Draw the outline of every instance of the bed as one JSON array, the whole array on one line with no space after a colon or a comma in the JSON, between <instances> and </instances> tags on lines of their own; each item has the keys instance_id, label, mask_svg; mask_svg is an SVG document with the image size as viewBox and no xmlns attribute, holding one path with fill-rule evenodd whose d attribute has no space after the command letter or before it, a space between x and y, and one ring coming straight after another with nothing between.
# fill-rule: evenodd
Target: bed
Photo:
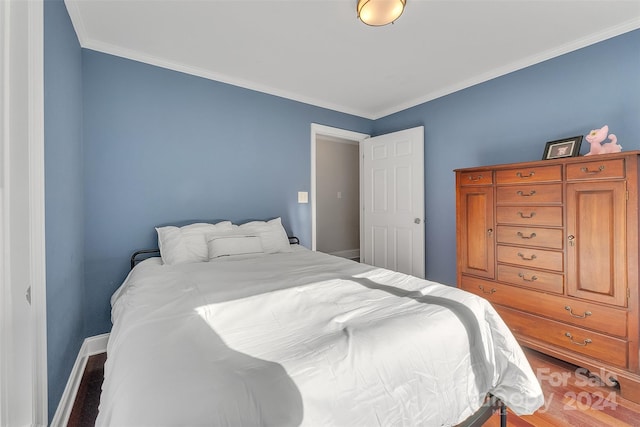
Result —
<instances>
[{"instance_id":1,"label":"bed","mask_svg":"<svg viewBox=\"0 0 640 427\"><path fill-rule=\"evenodd\" d=\"M487 406L487 396L495 396L518 414L531 414L543 404L542 390L522 351L505 324L486 300L460 289L317 252L289 242L279 220L252 222L246 227L223 223L220 230L193 233L191 244L187 242L185 228L173 227L179 237L171 241L158 230L161 255L143 260L134 267L111 299L113 328L110 335L97 426L223 425L228 426L328 426L436 426L460 424ZM172 262L169 249L175 242L188 262Z\"/></svg>"}]
</instances>

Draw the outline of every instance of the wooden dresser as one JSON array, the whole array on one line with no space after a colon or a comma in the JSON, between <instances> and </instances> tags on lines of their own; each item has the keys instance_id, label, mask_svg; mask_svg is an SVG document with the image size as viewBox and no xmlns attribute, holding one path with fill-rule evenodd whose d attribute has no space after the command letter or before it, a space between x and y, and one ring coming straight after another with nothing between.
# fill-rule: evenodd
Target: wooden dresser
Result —
<instances>
[{"instance_id":1,"label":"wooden dresser","mask_svg":"<svg viewBox=\"0 0 640 427\"><path fill-rule=\"evenodd\" d=\"M640 374L639 345L640 333L638 280L639 266L639 151L490 166L456 170L457 204L457 278L459 287L490 300L521 344L587 369L610 385L619 385L621 396L640 404Z\"/></svg>"}]
</instances>

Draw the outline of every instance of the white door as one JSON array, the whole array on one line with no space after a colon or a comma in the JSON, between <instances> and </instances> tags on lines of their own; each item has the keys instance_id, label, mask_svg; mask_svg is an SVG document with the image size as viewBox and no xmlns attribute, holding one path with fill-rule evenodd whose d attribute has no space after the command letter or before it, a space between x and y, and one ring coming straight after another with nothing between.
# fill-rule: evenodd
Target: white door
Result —
<instances>
[{"instance_id":1,"label":"white door","mask_svg":"<svg viewBox=\"0 0 640 427\"><path fill-rule=\"evenodd\" d=\"M46 298L44 248L44 145L43 122L43 0L26 1L0 1L0 76L0 173L0 426L47 426Z\"/></svg>"},{"instance_id":2,"label":"white door","mask_svg":"<svg viewBox=\"0 0 640 427\"><path fill-rule=\"evenodd\" d=\"M361 256L364 263L397 271L421 278L425 278L424 231L424 129L422 126L364 140L361 146L363 162L362 183L363 231Z\"/></svg>"}]
</instances>

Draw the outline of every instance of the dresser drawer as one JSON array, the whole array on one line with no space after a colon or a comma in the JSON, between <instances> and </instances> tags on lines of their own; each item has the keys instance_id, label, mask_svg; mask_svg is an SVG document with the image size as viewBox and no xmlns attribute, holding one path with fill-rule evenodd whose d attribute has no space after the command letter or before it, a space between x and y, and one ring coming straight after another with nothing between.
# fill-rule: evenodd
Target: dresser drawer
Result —
<instances>
[{"instance_id":1,"label":"dresser drawer","mask_svg":"<svg viewBox=\"0 0 640 427\"><path fill-rule=\"evenodd\" d=\"M497 248L497 261L501 263L516 264L528 268L538 269L539 268L561 272L564 270L564 260L563 253L559 252L540 249L498 245Z\"/></svg>"},{"instance_id":2,"label":"dresser drawer","mask_svg":"<svg viewBox=\"0 0 640 427\"><path fill-rule=\"evenodd\" d=\"M562 204L562 184L534 184L530 185L500 186L497 189L497 204L547 204L551 203Z\"/></svg>"},{"instance_id":3,"label":"dresser drawer","mask_svg":"<svg viewBox=\"0 0 640 427\"><path fill-rule=\"evenodd\" d=\"M627 336L627 311L565 297L560 295L554 295L499 283L494 283L475 278L463 276L461 288L485 298L493 303L513 308L553 320L623 338Z\"/></svg>"},{"instance_id":4,"label":"dresser drawer","mask_svg":"<svg viewBox=\"0 0 640 427\"><path fill-rule=\"evenodd\" d=\"M496 184L542 182L546 182L561 181L562 177L562 165L553 165L551 166L525 167L521 168L501 170L496 171Z\"/></svg>"},{"instance_id":5,"label":"dresser drawer","mask_svg":"<svg viewBox=\"0 0 640 427\"><path fill-rule=\"evenodd\" d=\"M496 309L510 329L517 335L528 337L596 359L607 362L609 364L624 368L627 367L627 342L625 341L584 329L520 312L507 308L498 306Z\"/></svg>"},{"instance_id":6,"label":"dresser drawer","mask_svg":"<svg viewBox=\"0 0 640 427\"><path fill-rule=\"evenodd\" d=\"M460 185L464 186L475 185L488 185L493 183L493 178L492 171L488 170L487 171L467 172L460 172Z\"/></svg>"},{"instance_id":7,"label":"dresser drawer","mask_svg":"<svg viewBox=\"0 0 640 427\"><path fill-rule=\"evenodd\" d=\"M496 223L503 224L528 225L551 226L562 226L563 222L562 207L518 206L501 206L496 208Z\"/></svg>"},{"instance_id":8,"label":"dresser drawer","mask_svg":"<svg viewBox=\"0 0 640 427\"><path fill-rule=\"evenodd\" d=\"M562 249L563 245L564 237L562 229L541 228L509 226L499 225L497 228L496 238L498 243L503 243L521 245L534 246L552 249Z\"/></svg>"},{"instance_id":9,"label":"dresser drawer","mask_svg":"<svg viewBox=\"0 0 640 427\"><path fill-rule=\"evenodd\" d=\"M567 164L567 180L588 180L614 178L624 178L625 174L624 163L624 159L600 160L593 161L573 164Z\"/></svg>"},{"instance_id":10,"label":"dresser drawer","mask_svg":"<svg viewBox=\"0 0 640 427\"><path fill-rule=\"evenodd\" d=\"M499 264L498 267L497 279L500 281L541 291L562 294L564 289L564 276L559 273L553 273Z\"/></svg>"}]
</instances>

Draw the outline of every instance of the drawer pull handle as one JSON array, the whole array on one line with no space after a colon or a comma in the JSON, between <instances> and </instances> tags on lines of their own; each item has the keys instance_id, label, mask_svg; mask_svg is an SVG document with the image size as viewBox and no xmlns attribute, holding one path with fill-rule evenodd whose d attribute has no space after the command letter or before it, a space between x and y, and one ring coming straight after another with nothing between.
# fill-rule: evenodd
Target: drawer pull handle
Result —
<instances>
[{"instance_id":1,"label":"drawer pull handle","mask_svg":"<svg viewBox=\"0 0 640 427\"><path fill-rule=\"evenodd\" d=\"M517 253L517 257L518 255L522 260L529 261L535 260L537 258L535 254L531 255L532 256L528 258L526 257L521 253Z\"/></svg>"},{"instance_id":2,"label":"drawer pull handle","mask_svg":"<svg viewBox=\"0 0 640 427\"><path fill-rule=\"evenodd\" d=\"M532 233L528 236L523 235L521 232L517 232L517 236L523 239L531 239L536 237L536 233Z\"/></svg>"},{"instance_id":3,"label":"drawer pull handle","mask_svg":"<svg viewBox=\"0 0 640 427\"><path fill-rule=\"evenodd\" d=\"M583 167L582 166L581 171L588 174L595 174L599 173L605 169L605 167L606 166L602 165L596 170L589 170L589 168L587 167Z\"/></svg>"},{"instance_id":4,"label":"drawer pull handle","mask_svg":"<svg viewBox=\"0 0 640 427\"><path fill-rule=\"evenodd\" d=\"M563 307L569 312L572 317L579 318L585 318L592 315L592 312L588 311L585 311L583 315L578 315L572 312L572 308L569 306L567 306Z\"/></svg>"},{"instance_id":5,"label":"drawer pull handle","mask_svg":"<svg viewBox=\"0 0 640 427\"><path fill-rule=\"evenodd\" d=\"M535 172L533 171L532 171L527 175L523 175L523 173L521 172L517 172L516 175L517 177L522 178L529 178L534 176Z\"/></svg>"},{"instance_id":6,"label":"drawer pull handle","mask_svg":"<svg viewBox=\"0 0 640 427\"><path fill-rule=\"evenodd\" d=\"M592 343L592 340L588 338L584 340L583 341L582 343L575 341L574 340L572 335L568 332L567 333L566 331L565 336L569 338L571 342L572 343L576 345L582 346L586 346L588 344Z\"/></svg>"},{"instance_id":7,"label":"drawer pull handle","mask_svg":"<svg viewBox=\"0 0 640 427\"><path fill-rule=\"evenodd\" d=\"M537 276L534 275L530 278L532 279L527 279L523 273L518 273L518 275L523 281L532 282L536 281L538 279Z\"/></svg>"},{"instance_id":8,"label":"drawer pull handle","mask_svg":"<svg viewBox=\"0 0 640 427\"><path fill-rule=\"evenodd\" d=\"M490 291L486 291L483 285L479 285L479 289L485 294L492 294L496 292L496 290L495 288L491 288Z\"/></svg>"},{"instance_id":9,"label":"drawer pull handle","mask_svg":"<svg viewBox=\"0 0 640 427\"><path fill-rule=\"evenodd\" d=\"M518 214L521 218L533 218L535 216L535 212L531 212L529 216L522 214L524 213L519 211Z\"/></svg>"},{"instance_id":10,"label":"drawer pull handle","mask_svg":"<svg viewBox=\"0 0 640 427\"><path fill-rule=\"evenodd\" d=\"M478 181L482 179L483 177L482 175L472 176L471 175L467 177L471 181Z\"/></svg>"},{"instance_id":11,"label":"drawer pull handle","mask_svg":"<svg viewBox=\"0 0 640 427\"><path fill-rule=\"evenodd\" d=\"M521 191L517 191L517 193L516 194L523 197L528 197L532 196L536 194L536 191L534 190L532 190L528 193L530 194L526 194Z\"/></svg>"}]
</instances>

